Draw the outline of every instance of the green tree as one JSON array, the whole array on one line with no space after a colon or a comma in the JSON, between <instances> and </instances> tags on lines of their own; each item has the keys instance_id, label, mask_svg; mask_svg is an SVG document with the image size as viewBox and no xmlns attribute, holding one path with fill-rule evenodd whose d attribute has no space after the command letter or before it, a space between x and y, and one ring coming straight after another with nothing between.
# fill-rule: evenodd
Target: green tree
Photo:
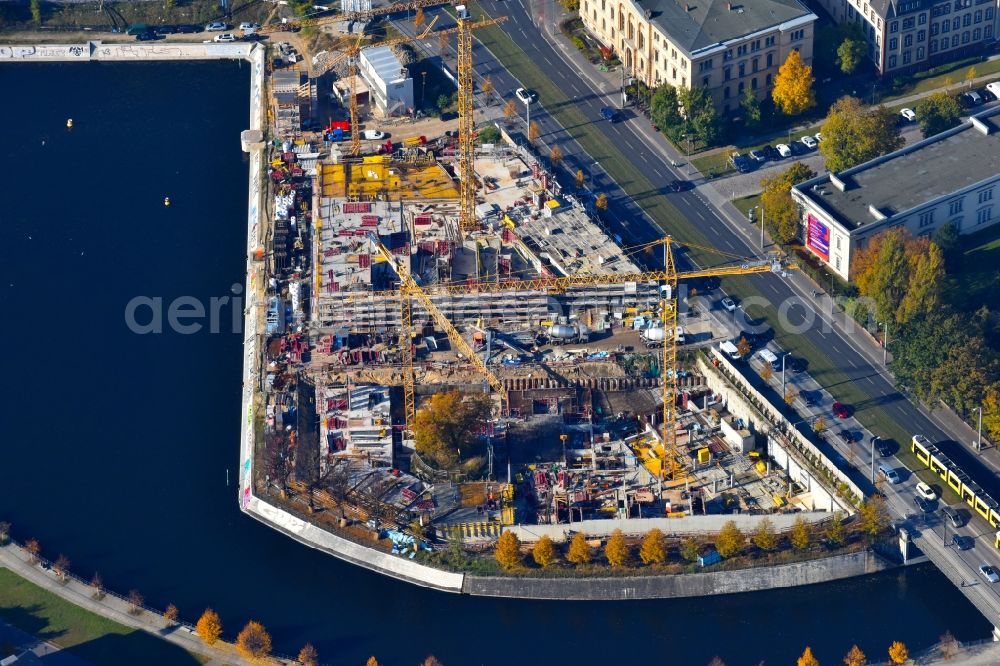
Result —
<instances>
[{"instance_id":1,"label":"green tree","mask_svg":"<svg viewBox=\"0 0 1000 666\"><path fill-rule=\"evenodd\" d=\"M933 237L933 243L938 246L944 259L946 271L951 272L957 269L962 255L962 246L960 236L954 224L949 222L938 228Z\"/></svg>"},{"instance_id":2,"label":"green tree","mask_svg":"<svg viewBox=\"0 0 1000 666\"><path fill-rule=\"evenodd\" d=\"M687 130L692 137L704 144L709 145L715 144L721 136L721 125L713 99L707 88L699 87L693 87L680 90L679 97L687 122Z\"/></svg>"},{"instance_id":3,"label":"green tree","mask_svg":"<svg viewBox=\"0 0 1000 666\"><path fill-rule=\"evenodd\" d=\"M1000 374L1000 363L997 352L986 344L984 337L977 335L970 335L962 342L948 346L943 360L932 372L930 397L940 399L961 413L967 413L983 404L984 398Z\"/></svg>"},{"instance_id":4,"label":"green tree","mask_svg":"<svg viewBox=\"0 0 1000 666\"><path fill-rule=\"evenodd\" d=\"M808 167L800 162L795 162L786 170L780 174L766 177L760 183L762 187L761 202L764 213L765 224L772 238L776 243L784 245L791 243L798 238L801 218L797 205L792 198L790 192L792 187L815 176L814 172Z\"/></svg>"},{"instance_id":5,"label":"green tree","mask_svg":"<svg viewBox=\"0 0 1000 666\"><path fill-rule=\"evenodd\" d=\"M789 536L789 540L793 548L798 551L806 550L810 544L811 536L808 524L801 516L797 517Z\"/></svg>"},{"instance_id":6,"label":"green tree","mask_svg":"<svg viewBox=\"0 0 1000 666\"><path fill-rule=\"evenodd\" d=\"M554 544L549 537L543 535L536 544L532 551L532 555L533 559L539 566L546 567L555 562L557 557L557 552Z\"/></svg>"},{"instance_id":7,"label":"green tree","mask_svg":"<svg viewBox=\"0 0 1000 666\"><path fill-rule=\"evenodd\" d=\"M932 241L926 253L915 253L909 259L910 264L908 285L896 314L896 322L903 323L918 315L931 312L939 306L941 288L945 278L945 264L942 252Z\"/></svg>"},{"instance_id":8,"label":"green tree","mask_svg":"<svg viewBox=\"0 0 1000 666\"><path fill-rule=\"evenodd\" d=\"M440 94L437 100L437 106L440 112L444 112L451 104L451 100L450 96L444 94Z\"/></svg>"},{"instance_id":9,"label":"green tree","mask_svg":"<svg viewBox=\"0 0 1000 666\"><path fill-rule=\"evenodd\" d=\"M673 86L664 83L655 90L650 103L650 119L660 130L668 133L676 139L677 133L683 126L683 119L678 108L680 104L677 89Z\"/></svg>"},{"instance_id":10,"label":"green tree","mask_svg":"<svg viewBox=\"0 0 1000 666\"><path fill-rule=\"evenodd\" d=\"M773 522L766 517L760 520L752 537L752 541L757 547L763 551L772 551L777 547L778 541Z\"/></svg>"},{"instance_id":11,"label":"green tree","mask_svg":"<svg viewBox=\"0 0 1000 666\"><path fill-rule=\"evenodd\" d=\"M826 166L830 171L839 172L893 151L901 147L903 143L894 113L882 106L867 110L857 98L846 96L836 101L829 111L822 129L824 140L820 143L819 150L826 160Z\"/></svg>"},{"instance_id":12,"label":"green tree","mask_svg":"<svg viewBox=\"0 0 1000 666\"><path fill-rule=\"evenodd\" d=\"M761 118L761 106L754 90L750 86L744 89L743 95L740 101L740 105L744 112L747 125L752 127L758 124Z\"/></svg>"},{"instance_id":13,"label":"green tree","mask_svg":"<svg viewBox=\"0 0 1000 666\"><path fill-rule=\"evenodd\" d=\"M982 413L983 428L987 436L995 441L1000 441L1000 383L994 383L987 390L983 400Z\"/></svg>"},{"instance_id":14,"label":"green tree","mask_svg":"<svg viewBox=\"0 0 1000 666\"><path fill-rule=\"evenodd\" d=\"M865 57L867 53L868 49L867 43L862 39L851 37L847 37L841 43L837 50L837 64L840 68L842 72L849 75L854 73Z\"/></svg>"},{"instance_id":15,"label":"green tree","mask_svg":"<svg viewBox=\"0 0 1000 666\"><path fill-rule=\"evenodd\" d=\"M814 656L811 650L811 647L807 646L801 656L797 660L797 666L819 666L819 662Z\"/></svg>"},{"instance_id":16,"label":"green tree","mask_svg":"<svg viewBox=\"0 0 1000 666\"><path fill-rule=\"evenodd\" d=\"M630 550L620 529L615 529L605 547L605 556L611 566L618 567L625 565L628 561L630 554Z\"/></svg>"},{"instance_id":17,"label":"green tree","mask_svg":"<svg viewBox=\"0 0 1000 666\"><path fill-rule=\"evenodd\" d=\"M845 538L845 532L840 512L835 512L835 513L826 529L826 537L828 541L837 546L843 545Z\"/></svg>"},{"instance_id":18,"label":"green tree","mask_svg":"<svg viewBox=\"0 0 1000 666\"><path fill-rule=\"evenodd\" d=\"M680 545L680 554L686 561L694 562L699 559L701 552L701 546L696 539L690 537L683 540Z\"/></svg>"},{"instance_id":19,"label":"green tree","mask_svg":"<svg viewBox=\"0 0 1000 666\"><path fill-rule=\"evenodd\" d=\"M479 433L491 414L492 405L487 395L479 394L462 394L456 390L433 395L428 402L418 410L414 425L416 450L422 456L428 458L443 469L449 469L461 462L463 453L467 458L476 451L481 444Z\"/></svg>"},{"instance_id":20,"label":"green tree","mask_svg":"<svg viewBox=\"0 0 1000 666\"><path fill-rule=\"evenodd\" d=\"M958 125L961 121L962 108L954 97L944 92L937 92L922 99L916 105L915 110L924 138L929 137L940 133Z\"/></svg>"},{"instance_id":21,"label":"green tree","mask_svg":"<svg viewBox=\"0 0 1000 666\"><path fill-rule=\"evenodd\" d=\"M813 86L815 80L812 74L812 67L804 63L798 50L793 49L779 69L772 91L772 98L777 107L787 116L793 116L798 115L811 108L816 104Z\"/></svg>"},{"instance_id":22,"label":"green tree","mask_svg":"<svg viewBox=\"0 0 1000 666\"><path fill-rule=\"evenodd\" d=\"M884 501L880 495L872 495L863 502L859 508L859 525L861 530L872 540L889 525L889 516Z\"/></svg>"},{"instance_id":23,"label":"green tree","mask_svg":"<svg viewBox=\"0 0 1000 666\"><path fill-rule=\"evenodd\" d=\"M641 545L639 554L641 559L644 564L658 564L662 563L666 560L667 554L663 533L659 530L654 528L646 534Z\"/></svg>"},{"instance_id":24,"label":"green tree","mask_svg":"<svg viewBox=\"0 0 1000 666\"><path fill-rule=\"evenodd\" d=\"M42 14L40 2L39 0L31 0L30 5L30 10L33 22L40 25L42 18Z\"/></svg>"},{"instance_id":25,"label":"green tree","mask_svg":"<svg viewBox=\"0 0 1000 666\"><path fill-rule=\"evenodd\" d=\"M725 523L716 538L715 542L715 546L720 555L724 557L729 557L738 553L744 548L746 541L746 537L739 529L734 521L730 520Z\"/></svg>"},{"instance_id":26,"label":"green tree","mask_svg":"<svg viewBox=\"0 0 1000 666\"><path fill-rule=\"evenodd\" d=\"M844 658L843 663L847 666L865 666L867 662L866 656L857 645L854 645Z\"/></svg>"},{"instance_id":27,"label":"green tree","mask_svg":"<svg viewBox=\"0 0 1000 666\"><path fill-rule=\"evenodd\" d=\"M505 569L512 569L518 566L521 562L520 541L516 534L512 531L504 531L498 540L495 549L495 560Z\"/></svg>"},{"instance_id":28,"label":"green tree","mask_svg":"<svg viewBox=\"0 0 1000 666\"><path fill-rule=\"evenodd\" d=\"M587 543L585 535L581 532L577 532L571 541L566 557L569 562L579 565L590 563L592 556L590 547Z\"/></svg>"},{"instance_id":29,"label":"green tree","mask_svg":"<svg viewBox=\"0 0 1000 666\"><path fill-rule=\"evenodd\" d=\"M898 382L923 401L928 402L936 398L933 382L936 370L943 364L952 346L964 346L968 338L976 333L976 328L969 318L941 310L913 318L897 330L892 346L893 354L892 369Z\"/></svg>"}]
</instances>

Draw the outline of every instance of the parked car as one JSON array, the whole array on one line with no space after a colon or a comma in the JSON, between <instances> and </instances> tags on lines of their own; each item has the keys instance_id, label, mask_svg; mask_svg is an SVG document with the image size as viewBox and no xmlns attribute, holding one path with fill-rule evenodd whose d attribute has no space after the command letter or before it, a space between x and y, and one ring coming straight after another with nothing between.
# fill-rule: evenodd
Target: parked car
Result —
<instances>
[{"instance_id":1,"label":"parked car","mask_svg":"<svg viewBox=\"0 0 1000 666\"><path fill-rule=\"evenodd\" d=\"M176 26L176 32L180 34L191 34L200 32L202 30L199 26L187 24L184 24Z\"/></svg>"},{"instance_id":2,"label":"parked car","mask_svg":"<svg viewBox=\"0 0 1000 666\"><path fill-rule=\"evenodd\" d=\"M791 152L793 156L800 156L805 154L809 151L804 144L800 141L793 141L789 146Z\"/></svg>"},{"instance_id":3,"label":"parked car","mask_svg":"<svg viewBox=\"0 0 1000 666\"><path fill-rule=\"evenodd\" d=\"M916 122L916 114L912 109L908 108L904 108L900 110L900 115L904 120L906 122Z\"/></svg>"},{"instance_id":4,"label":"parked car","mask_svg":"<svg viewBox=\"0 0 1000 666\"><path fill-rule=\"evenodd\" d=\"M955 534L952 538L952 543L958 550L969 550L974 544L974 539L968 536L966 536Z\"/></svg>"},{"instance_id":5,"label":"parked car","mask_svg":"<svg viewBox=\"0 0 1000 666\"><path fill-rule=\"evenodd\" d=\"M216 32L223 31L227 30L229 26L225 23L221 22L211 22L205 26L205 31L210 32Z\"/></svg>"},{"instance_id":6,"label":"parked car","mask_svg":"<svg viewBox=\"0 0 1000 666\"><path fill-rule=\"evenodd\" d=\"M244 35L251 34L255 33L260 27L260 25L256 23L250 22L243 22L239 24L239 30L243 31Z\"/></svg>"},{"instance_id":7,"label":"parked car","mask_svg":"<svg viewBox=\"0 0 1000 666\"><path fill-rule=\"evenodd\" d=\"M156 39L158 37L152 32L145 32L136 34L136 41L151 41Z\"/></svg>"},{"instance_id":8,"label":"parked car","mask_svg":"<svg viewBox=\"0 0 1000 666\"><path fill-rule=\"evenodd\" d=\"M921 482L916 485L915 490L918 495L929 501L933 501L937 499L937 493L930 485L924 482Z\"/></svg>"},{"instance_id":9,"label":"parked car","mask_svg":"<svg viewBox=\"0 0 1000 666\"><path fill-rule=\"evenodd\" d=\"M217 35L213 38L213 42L218 42L216 43L225 42L234 42L238 40L235 35L231 33L224 33Z\"/></svg>"},{"instance_id":10,"label":"parked car","mask_svg":"<svg viewBox=\"0 0 1000 666\"><path fill-rule=\"evenodd\" d=\"M538 96L536 92L532 90L524 88L517 88L515 91L515 95L520 101L526 105L534 103L538 100Z\"/></svg>"},{"instance_id":11,"label":"parked car","mask_svg":"<svg viewBox=\"0 0 1000 666\"><path fill-rule=\"evenodd\" d=\"M379 140L385 138L385 133L381 131L377 130L363 130L362 134L362 138L368 140Z\"/></svg>"},{"instance_id":12,"label":"parked car","mask_svg":"<svg viewBox=\"0 0 1000 666\"><path fill-rule=\"evenodd\" d=\"M457 130L446 130L445 132L445 136L451 138L457 138L459 134Z\"/></svg>"},{"instance_id":13,"label":"parked car","mask_svg":"<svg viewBox=\"0 0 1000 666\"><path fill-rule=\"evenodd\" d=\"M880 456L885 457L891 455L892 451L889 442L877 436L872 436L870 444L876 449Z\"/></svg>"},{"instance_id":14,"label":"parked car","mask_svg":"<svg viewBox=\"0 0 1000 666\"><path fill-rule=\"evenodd\" d=\"M791 156L792 152L790 148L787 144L777 144L776 149L781 158L786 158Z\"/></svg>"},{"instance_id":15,"label":"parked car","mask_svg":"<svg viewBox=\"0 0 1000 666\"><path fill-rule=\"evenodd\" d=\"M458 113L449 111L450 112L442 112L439 116L439 120L444 121L448 121L454 119L458 117Z\"/></svg>"},{"instance_id":16,"label":"parked car","mask_svg":"<svg viewBox=\"0 0 1000 666\"><path fill-rule=\"evenodd\" d=\"M839 402L834 402L832 406L832 412L836 417L841 419L845 419L849 417L849 410L847 406Z\"/></svg>"},{"instance_id":17,"label":"parked car","mask_svg":"<svg viewBox=\"0 0 1000 666\"><path fill-rule=\"evenodd\" d=\"M735 302L732 298L726 297L720 301L721 306L728 312L734 312L737 307Z\"/></svg>"},{"instance_id":18,"label":"parked car","mask_svg":"<svg viewBox=\"0 0 1000 666\"><path fill-rule=\"evenodd\" d=\"M600 111L602 118L607 121L613 123L618 120L618 111L611 107L603 107Z\"/></svg>"},{"instance_id":19,"label":"parked car","mask_svg":"<svg viewBox=\"0 0 1000 666\"><path fill-rule=\"evenodd\" d=\"M992 566L987 564L984 564L979 567L979 571L988 582L993 583L1000 582L1000 574L998 574L997 569Z\"/></svg>"},{"instance_id":20,"label":"parked car","mask_svg":"<svg viewBox=\"0 0 1000 666\"><path fill-rule=\"evenodd\" d=\"M761 150L769 161L777 161L782 157L779 153L774 147L770 145L766 145Z\"/></svg>"},{"instance_id":21,"label":"parked car","mask_svg":"<svg viewBox=\"0 0 1000 666\"><path fill-rule=\"evenodd\" d=\"M983 98L984 102L989 102L997 100L997 95L987 88L985 87L976 90L977 93Z\"/></svg>"},{"instance_id":22,"label":"parked car","mask_svg":"<svg viewBox=\"0 0 1000 666\"><path fill-rule=\"evenodd\" d=\"M804 359L788 356L786 359L786 367L796 373L801 373L807 368L807 364Z\"/></svg>"},{"instance_id":23,"label":"parked car","mask_svg":"<svg viewBox=\"0 0 1000 666\"><path fill-rule=\"evenodd\" d=\"M801 138L800 140L803 145L810 150L816 149L818 145L818 142L813 136L807 135Z\"/></svg>"},{"instance_id":24,"label":"parked car","mask_svg":"<svg viewBox=\"0 0 1000 666\"><path fill-rule=\"evenodd\" d=\"M750 158L759 163L764 163L768 161L768 158L766 154L763 149L758 149L750 151L749 156Z\"/></svg>"},{"instance_id":25,"label":"parked car","mask_svg":"<svg viewBox=\"0 0 1000 666\"><path fill-rule=\"evenodd\" d=\"M914 502L920 511L924 513L931 513L934 511L934 507L933 503L918 495L914 495Z\"/></svg>"},{"instance_id":26,"label":"parked car","mask_svg":"<svg viewBox=\"0 0 1000 666\"><path fill-rule=\"evenodd\" d=\"M178 32L178 28L176 26L168 25L158 26L153 30L156 35L165 35L174 34Z\"/></svg>"},{"instance_id":27,"label":"parked car","mask_svg":"<svg viewBox=\"0 0 1000 666\"><path fill-rule=\"evenodd\" d=\"M966 108L971 108L982 105L985 101L977 91L968 91L959 96L959 103Z\"/></svg>"},{"instance_id":28,"label":"parked car","mask_svg":"<svg viewBox=\"0 0 1000 666\"><path fill-rule=\"evenodd\" d=\"M753 171L757 167L757 162L746 156L736 152L734 152L730 157L730 163L741 173L748 173Z\"/></svg>"}]
</instances>

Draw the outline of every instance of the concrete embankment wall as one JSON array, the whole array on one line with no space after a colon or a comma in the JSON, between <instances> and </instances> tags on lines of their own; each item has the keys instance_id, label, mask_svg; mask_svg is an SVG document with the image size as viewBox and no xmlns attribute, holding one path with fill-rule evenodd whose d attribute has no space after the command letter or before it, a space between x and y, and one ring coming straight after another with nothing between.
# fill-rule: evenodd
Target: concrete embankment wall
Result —
<instances>
[{"instance_id":1,"label":"concrete embankment wall","mask_svg":"<svg viewBox=\"0 0 1000 666\"><path fill-rule=\"evenodd\" d=\"M471 595L518 598L572 600L617 600L695 597L756 591L813 584L879 572L897 566L883 560L869 550L803 562L769 567L677 575L607 578L512 578L467 576L463 592Z\"/></svg>"},{"instance_id":2,"label":"concrete embankment wall","mask_svg":"<svg viewBox=\"0 0 1000 666\"><path fill-rule=\"evenodd\" d=\"M259 45L241 42L229 43L192 43L166 42L110 44L99 41L88 41L74 44L0 45L0 62L77 62L100 61L153 61L219 59L234 59L249 60L253 49Z\"/></svg>"}]
</instances>

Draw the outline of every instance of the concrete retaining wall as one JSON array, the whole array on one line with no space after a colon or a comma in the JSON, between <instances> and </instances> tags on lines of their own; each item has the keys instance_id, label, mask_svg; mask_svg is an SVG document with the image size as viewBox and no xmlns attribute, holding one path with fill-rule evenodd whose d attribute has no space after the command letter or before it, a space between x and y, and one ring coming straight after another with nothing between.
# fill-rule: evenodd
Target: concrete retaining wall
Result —
<instances>
[{"instance_id":1,"label":"concrete retaining wall","mask_svg":"<svg viewBox=\"0 0 1000 666\"><path fill-rule=\"evenodd\" d=\"M150 61L216 59L236 59L249 60L252 48L259 45L242 42L228 43L147 43L107 44L100 41L89 41L75 44L10 45L0 46L0 62L75 62L98 61Z\"/></svg>"},{"instance_id":2,"label":"concrete retaining wall","mask_svg":"<svg viewBox=\"0 0 1000 666\"><path fill-rule=\"evenodd\" d=\"M896 566L867 551L808 561L770 567L677 575L611 578L508 578L467 576L463 592L472 595L517 598L570 600L616 600L694 597L737 593L814 584L879 572Z\"/></svg>"},{"instance_id":3,"label":"concrete retaining wall","mask_svg":"<svg viewBox=\"0 0 1000 666\"><path fill-rule=\"evenodd\" d=\"M705 376L708 386L714 391L722 395L731 413L751 423L756 431L765 434L777 429L775 424L786 423L786 419L779 410L754 388L719 350L713 347L710 351L710 356L718 362L718 367L713 367L699 359L698 366ZM785 434L800 449L830 471L837 480L845 485L848 492L859 499L864 499L865 495L861 488L842 470L810 441L795 428L788 428ZM842 510L849 514L853 514L855 510L837 497ZM746 396L756 403L751 405ZM727 381L738 387L734 388Z\"/></svg>"},{"instance_id":4,"label":"concrete retaining wall","mask_svg":"<svg viewBox=\"0 0 1000 666\"><path fill-rule=\"evenodd\" d=\"M791 529L799 517L811 523L821 522L830 518L831 514L824 512L810 512L806 513L756 515L742 514L684 516L680 518L658 518L624 520L620 519L586 520L569 524L543 525L520 525L503 527L503 531L513 531L523 543L537 542L544 534L556 542L566 542L575 532L582 532L593 538L609 536L618 528L627 536L641 536L655 528L669 536L684 536L704 534L717 534L726 522L731 520L745 533L753 532L763 518L768 518L779 532Z\"/></svg>"}]
</instances>

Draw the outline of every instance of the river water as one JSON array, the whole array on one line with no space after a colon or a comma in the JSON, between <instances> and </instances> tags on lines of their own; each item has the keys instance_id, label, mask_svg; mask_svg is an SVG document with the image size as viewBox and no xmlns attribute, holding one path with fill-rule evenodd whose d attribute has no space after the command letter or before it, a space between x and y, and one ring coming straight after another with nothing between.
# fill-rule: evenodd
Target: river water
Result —
<instances>
[{"instance_id":1,"label":"river water","mask_svg":"<svg viewBox=\"0 0 1000 666\"><path fill-rule=\"evenodd\" d=\"M207 320L199 333L135 334L126 321L126 308L136 297L161 298L165 326L169 307L177 298L194 297L210 309L210 299L226 297L244 279L247 165L237 134L248 125L249 68L233 63L91 64L0 66L0 154L5 172L0 189L0 338L5 370L0 395L4 418L0 440L0 520L11 521L17 538L36 537L49 558L64 552L84 578L99 570L109 588L139 590L153 607L175 603L191 622L207 604L217 609L231 632L253 617L271 630L278 652L294 654L306 640L316 644L325 662L360 665L372 653L385 664L410 666L432 652L448 666L485 664L632 663L705 664L717 653L730 664L791 663L807 643L826 663L835 663L856 642L871 656L882 655L891 640L904 640L913 651L929 647L948 629L961 640L986 638L991 627L934 568L922 568L785 591L700 599L615 603L567 603L496 600L452 596L394 582L301 546L239 513L236 500L242 339L231 323L233 307L221 299L216 334ZM148 324L152 308L142 304L135 319Z\"/></svg>"}]
</instances>

